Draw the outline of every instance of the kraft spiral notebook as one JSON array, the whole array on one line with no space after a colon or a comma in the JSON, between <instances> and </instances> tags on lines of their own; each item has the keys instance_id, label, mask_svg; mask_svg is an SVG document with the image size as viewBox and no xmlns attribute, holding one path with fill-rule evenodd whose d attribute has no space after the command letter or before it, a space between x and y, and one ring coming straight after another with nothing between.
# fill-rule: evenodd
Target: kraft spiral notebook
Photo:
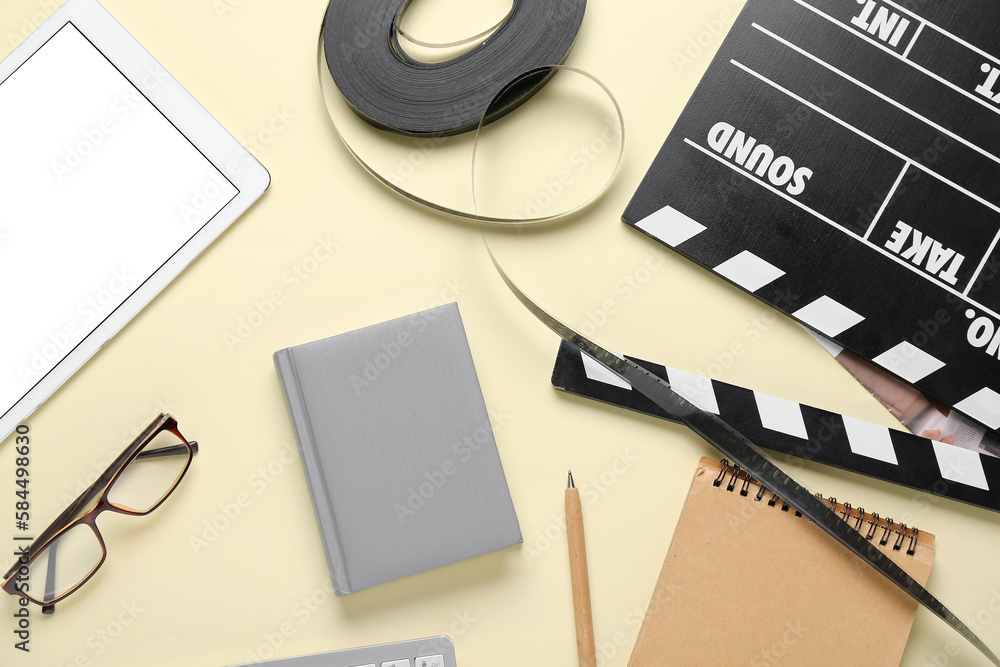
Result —
<instances>
[{"instance_id":1,"label":"kraft spiral notebook","mask_svg":"<svg viewBox=\"0 0 1000 667\"><path fill-rule=\"evenodd\" d=\"M523 541L458 306L453 303L315 342L278 351L274 357L305 468L336 594L344 595L382 583L518 544Z\"/></svg>"},{"instance_id":2,"label":"kraft spiral notebook","mask_svg":"<svg viewBox=\"0 0 1000 667\"><path fill-rule=\"evenodd\" d=\"M899 665L915 615L917 602L841 546L838 542L734 467L708 458L701 458L629 663L630 667L658 667L662 665L773 665L863 665L874 667ZM836 503L836 510L922 585L926 584L935 554L933 535L845 503Z\"/></svg>"}]
</instances>

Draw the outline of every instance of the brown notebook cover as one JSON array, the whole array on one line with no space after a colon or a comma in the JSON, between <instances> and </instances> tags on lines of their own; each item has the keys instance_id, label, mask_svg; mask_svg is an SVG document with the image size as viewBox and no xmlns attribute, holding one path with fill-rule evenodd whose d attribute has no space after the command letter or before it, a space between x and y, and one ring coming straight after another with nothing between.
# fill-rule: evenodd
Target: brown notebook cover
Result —
<instances>
[{"instance_id":1,"label":"brown notebook cover","mask_svg":"<svg viewBox=\"0 0 1000 667\"><path fill-rule=\"evenodd\" d=\"M710 458L701 459L631 658L630 667L659 667L663 665L899 665L918 603L808 520L787 508L756 482ZM934 556L934 535L893 524L889 533L888 519L839 503L837 510L921 584L926 584ZM720 485L714 484L723 472Z\"/></svg>"}]
</instances>

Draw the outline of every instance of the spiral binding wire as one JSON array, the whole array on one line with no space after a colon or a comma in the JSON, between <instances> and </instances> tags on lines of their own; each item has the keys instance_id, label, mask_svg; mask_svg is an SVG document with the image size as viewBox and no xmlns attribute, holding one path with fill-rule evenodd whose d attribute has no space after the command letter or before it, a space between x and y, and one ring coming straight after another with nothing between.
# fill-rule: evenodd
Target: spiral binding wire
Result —
<instances>
[{"instance_id":1,"label":"spiral binding wire","mask_svg":"<svg viewBox=\"0 0 1000 667\"><path fill-rule=\"evenodd\" d=\"M824 498L822 494L816 494L817 498L829 504L831 510L837 511L838 506L843 507L838 511L845 523L853 521L854 530L863 532L866 539L872 542L881 531L878 541L878 546L889 546L892 539L891 549L899 552L907 541L906 555L914 555L916 546L919 540L919 528L909 527L904 523L897 524L891 517L881 518L877 512L867 513L863 507L854 508L848 501L838 505L836 497ZM726 491L733 492L736 488L737 482L740 482L740 496L748 496L751 484L755 483L759 485L759 489L753 497L754 501L760 502L769 491L758 481L741 469L739 465L730 464L727 459L722 459L722 468L712 485L720 488L724 483ZM771 496L766 505L774 508L780 499L775 493L771 492ZM787 512L789 508L788 503L782 501L780 509ZM865 524L869 524L867 530L862 530ZM795 516L803 516L798 511Z\"/></svg>"}]
</instances>

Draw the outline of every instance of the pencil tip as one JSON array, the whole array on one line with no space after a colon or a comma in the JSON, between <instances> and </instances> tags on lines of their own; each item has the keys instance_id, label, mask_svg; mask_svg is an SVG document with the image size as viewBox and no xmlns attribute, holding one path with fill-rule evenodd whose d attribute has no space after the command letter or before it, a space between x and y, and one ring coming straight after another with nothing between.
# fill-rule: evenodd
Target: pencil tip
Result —
<instances>
[{"instance_id":1,"label":"pencil tip","mask_svg":"<svg viewBox=\"0 0 1000 667\"><path fill-rule=\"evenodd\" d=\"M571 469L568 473L568 488L575 488L573 477Z\"/></svg>"}]
</instances>

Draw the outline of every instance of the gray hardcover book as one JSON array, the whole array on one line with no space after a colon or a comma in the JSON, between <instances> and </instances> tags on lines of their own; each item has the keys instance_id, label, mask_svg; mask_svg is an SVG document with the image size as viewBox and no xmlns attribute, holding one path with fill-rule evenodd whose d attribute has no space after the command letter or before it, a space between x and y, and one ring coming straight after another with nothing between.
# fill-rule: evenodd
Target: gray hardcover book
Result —
<instances>
[{"instance_id":1,"label":"gray hardcover book","mask_svg":"<svg viewBox=\"0 0 1000 667\"><path fill-rule=\"evenodd\" d=\"M447 305L333 337L275 352L274 358L301 452L336 594L343 595L392 580L518 544L522 538L457 304Z\"/></svg>"}]
</instances>

